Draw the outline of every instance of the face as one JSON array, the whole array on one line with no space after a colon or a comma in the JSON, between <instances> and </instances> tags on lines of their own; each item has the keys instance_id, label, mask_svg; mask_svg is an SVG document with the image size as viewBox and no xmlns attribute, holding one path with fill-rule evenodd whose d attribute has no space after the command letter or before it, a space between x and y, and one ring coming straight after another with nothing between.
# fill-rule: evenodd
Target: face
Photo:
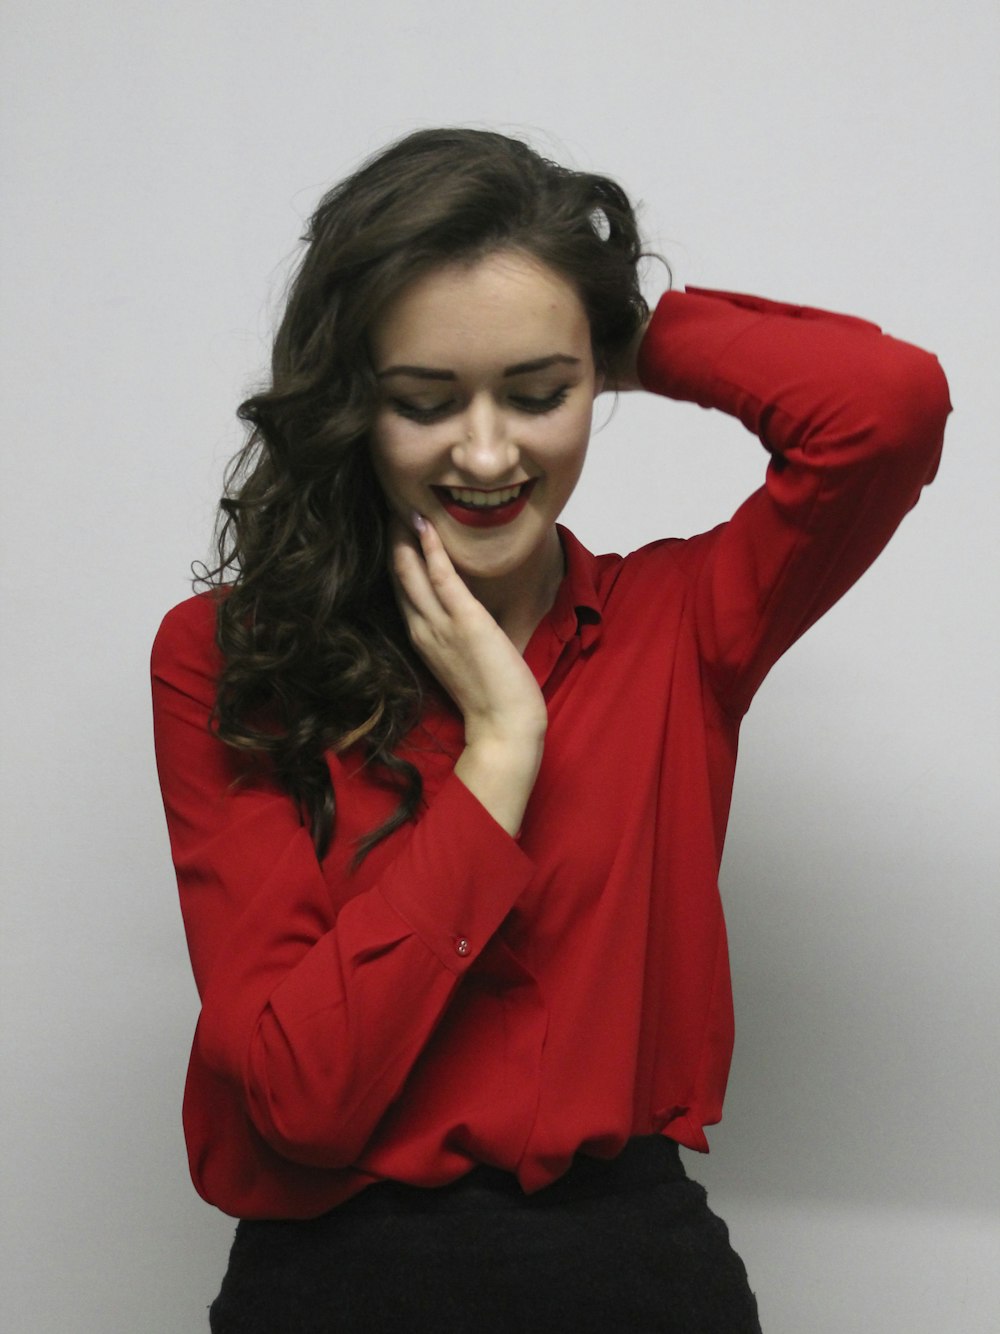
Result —
<instances>
[{"instance_id":1,"label":"face","mask_svg":"<svg viewBox=\"0 0 1000 1334\"><path fill-rule=\"evenodd\" d=\"M491 585L528 596L552 574L553 562L562 560L554 524L579 479L589 439L597 383L586 312L572 284L529 256L499 252L471 265L455 264L429 272L402 291L372 328L369 344L380 386L380 401L371 437L374 467L391 508L409 525L414 510L433 522L455 567L480 594Z\"/></svg>"}]
</instances>

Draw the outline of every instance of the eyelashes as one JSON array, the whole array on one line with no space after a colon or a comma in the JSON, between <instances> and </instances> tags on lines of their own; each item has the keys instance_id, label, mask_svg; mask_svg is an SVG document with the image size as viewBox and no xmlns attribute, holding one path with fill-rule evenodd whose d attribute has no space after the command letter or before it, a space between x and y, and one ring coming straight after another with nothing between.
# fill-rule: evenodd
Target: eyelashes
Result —
<instances>
[{"instance_id":1,"label":"eyelashes","mask_svg":"<svg viewBox=\"0 0 1000 1334\"><path fill-rule=\"evenodd\" d=\"M515 396L510 399L518 409L529 413L542 414L553 411L565 401L569 390L569 386L562 386L551 394L543 397Z\"/></svg>"},{"instance_id":2,"label":"eyelashes","mask_svg":"<svg viewBox=\"0 0 1000 1334\"><path fill-rule=\"evenodd\" d=\"M393 411L404 418L422 424L429 424L442 420L454 412L459 407L458 400L452 399L427 407L415 404L403 398L391 397L388 402ZM565 402L570 386L565 384L549 395L540 397L524 395L511 395L507 400L516 410L532 415L542 415L554 411Z\"/></svg>"}]
</instances>

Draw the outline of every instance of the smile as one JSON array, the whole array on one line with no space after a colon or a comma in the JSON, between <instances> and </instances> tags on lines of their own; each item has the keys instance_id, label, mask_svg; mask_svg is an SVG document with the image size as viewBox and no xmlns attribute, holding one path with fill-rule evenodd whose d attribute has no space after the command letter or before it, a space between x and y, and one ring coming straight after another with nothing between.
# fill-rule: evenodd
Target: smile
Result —
<instances>
[{"instance_id":1,"label":"smile","mask_svg":"<svg viewBox=\"0 0 1000 1334\"><path fill-rule=\"evenodd\" d=\"M441 486L432 487L442 506L451 517L467 526L494 526L510 522L522 512L534 487L536 479L531 479L516 486L486 490Z\"/></svg>"},{"instance_id":2,"label":"smile","mask_svg":"<svg viewBox=\"0 0 1000 1334\"><path fill-rule=\"evenodd\" d=\"M516 486L489 491L485 491L462 488L443 487L435 488L438 492L445 492L453 502L474 508L491 508L508 503L517 498L527 482Z\"/></svg>"}]
</instances>

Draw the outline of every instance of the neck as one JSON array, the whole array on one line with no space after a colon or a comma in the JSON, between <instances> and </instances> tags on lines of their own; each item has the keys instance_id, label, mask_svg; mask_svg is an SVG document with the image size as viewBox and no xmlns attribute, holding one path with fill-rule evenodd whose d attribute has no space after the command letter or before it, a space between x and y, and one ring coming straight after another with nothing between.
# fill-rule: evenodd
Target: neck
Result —
<instances>
[{"instance_id":1,"label":"neck","mask_svg":"<svg viewBox=\"0 0 1000 1334\"><path fill-rule=\"evenodd\" d=\"M557 530L553 526L538 560L529 574L519 570L506 579L479 580L467 577L466 582L470 590L492 615L519 651L523 653L537 625L553 604L565 571L565 560Z\"/></svg>"}]
</instances>

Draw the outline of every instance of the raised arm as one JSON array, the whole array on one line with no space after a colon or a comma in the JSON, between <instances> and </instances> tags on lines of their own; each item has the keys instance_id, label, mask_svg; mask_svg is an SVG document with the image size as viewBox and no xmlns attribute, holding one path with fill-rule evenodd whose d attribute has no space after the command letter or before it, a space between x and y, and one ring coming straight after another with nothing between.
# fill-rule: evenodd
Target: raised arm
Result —
<instances>
[{"instance_id":1,"label":"raised arm","mask_svg":"<svg viewBox=\"0 0 1000 1334\"><path fill-rule=\"evenodd\" d=\"M771 455L764 485L745 502L726 525L684 544L677 557L686 563L695 588L697 633L706 670L724 707L741 714L769 667L859 576L874 559L936 471L950 404L946 380L935 357L857 318L738 294L693 288L662 297L637 354L637 374L645 389L732 414L757 436Z\"/></svg>"}]
</instances>

